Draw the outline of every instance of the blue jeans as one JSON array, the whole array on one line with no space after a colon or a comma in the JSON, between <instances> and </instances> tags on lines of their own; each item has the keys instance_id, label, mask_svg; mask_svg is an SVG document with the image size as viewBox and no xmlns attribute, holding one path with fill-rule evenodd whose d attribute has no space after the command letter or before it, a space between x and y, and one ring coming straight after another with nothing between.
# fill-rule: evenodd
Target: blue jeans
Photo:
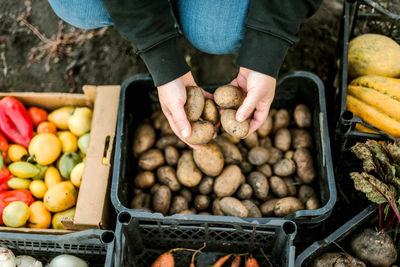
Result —
<instances>
[{"instance_id":1,"label":"blue jeans","mask_svg":"<svg viewBox=\"0 0 400 267\"><path fill-rule=\"evenodd\" d=\"M229 54L238 50L244 33L244 24L247 14L249 0L200 0L196 1L190 0L177 0L176 3L177 16L184 35L195 47L201 51L212 54ZM49 0L49 2L55 12L60 18L76 27L84 29L91 29L114 25L101 0Z\"/></svg>"}]
</instances>

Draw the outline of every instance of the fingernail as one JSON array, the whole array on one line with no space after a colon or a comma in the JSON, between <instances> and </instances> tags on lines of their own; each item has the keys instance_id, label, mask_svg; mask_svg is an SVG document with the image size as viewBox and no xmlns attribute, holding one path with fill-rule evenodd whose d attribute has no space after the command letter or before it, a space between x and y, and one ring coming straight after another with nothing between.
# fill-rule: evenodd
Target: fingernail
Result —
<instances>
[{"instance_id":1,"label":"fingernail","mask_svg":"<svg viewBox=\"0 0 400 267\"><path fill-rule=\"evenodd\" d=\"M181 133L183 137L187 138L188 136L188 131L186 130L182 130L182 132Z\"/></svg>"},{"instance_id":2,"label":"fingernail","mask_svg":"<svg viewBox=\"0 0 400 267\"><path fill-rule=\"evenodd\" d=\"M237 117L237 121L241 122L245 120L245 119L244 115L240 114L238 114Z\"/></svg>"}]
</instances>

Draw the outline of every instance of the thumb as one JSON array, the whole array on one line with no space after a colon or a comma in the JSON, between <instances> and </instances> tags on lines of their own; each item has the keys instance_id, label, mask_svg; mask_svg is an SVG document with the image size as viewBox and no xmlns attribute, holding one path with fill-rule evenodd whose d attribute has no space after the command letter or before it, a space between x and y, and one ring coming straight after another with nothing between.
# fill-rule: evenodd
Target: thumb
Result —
<instances>
[{"instance_id":1,"label":"thumb","mask_svg":"<svg viewBox=\"0 0 400 267\"><path fill-rule=\"evenodd\" d=\"M172 116L173 119L179 131L184 138L186 138L190 136L191 134L191 128L190 124L188 120L185 112L183 106L178 107L180 108L173 109Z\"/></svg>"},{"instance_id":2,"label":"thumb","mask_svg":"<svg viewBox=\"0 0 400 267\"><path fill-rule=\"evenodd\" d=\"M249 118L255 109L260 99L260 97L256 90L252 90L250 91L249 91L243 103L239 108L236 114L236 120L240 122L241 122Z\"/></svg>"}]
</instances>

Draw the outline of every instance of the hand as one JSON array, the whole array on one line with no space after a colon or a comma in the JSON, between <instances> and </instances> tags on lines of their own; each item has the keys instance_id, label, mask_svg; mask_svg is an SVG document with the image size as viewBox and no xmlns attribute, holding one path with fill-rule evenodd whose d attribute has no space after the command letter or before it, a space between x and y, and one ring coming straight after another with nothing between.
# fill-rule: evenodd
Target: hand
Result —
<instances>
[{"instance_id":1,"label":"hand","mask_svg":"<svg viewBox=\"0 0 400 267\"><path fill-rule=\"evenodd\" d=\"M266 119L268 115L271 104L275 95L276 79L270 76L246 68L240 67L238 75L230 84L241 88L248 93L243 103L239 108L236 114L236 120L240 122L249 118L254 111L253 119L250 122L250 126L248 136L259 128Z\"/></svg>"},{"instance_id":2,"label":"hand","mask_svg":"<svg viewBox=\"0 0 400 267\"><path fill-rule=\"evenodd\" d=\"M158 95L162 110L175 134L184 142L194 149L200 148L202 146L188 144L185 139L191 135L191 126L188 120L184 109L184 105L186 101L186 86L196 86L196 83L190 71L184 75L166 84L162 85L158 87ZM203 94L204 94L206 98L212 98L211 94L203 90Z\"/></svg>"}]
</instances>

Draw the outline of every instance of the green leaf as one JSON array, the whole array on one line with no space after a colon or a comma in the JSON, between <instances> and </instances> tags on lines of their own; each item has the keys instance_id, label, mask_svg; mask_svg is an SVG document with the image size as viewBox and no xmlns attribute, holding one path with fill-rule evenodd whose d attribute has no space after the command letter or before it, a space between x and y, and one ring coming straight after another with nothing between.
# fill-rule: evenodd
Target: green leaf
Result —
<instances>
[{"instance_id":1,"label":"green leaf","mask_svg":"<svg viewBox=\"0 0 400 267\"><path fill-rule=\"evenodd\" d=\"M395 164L400 164L400 147L397 143L391 144L393 143L388 143L386 146L388 152L392 158Z\"/></svg>"},{"instance_id":2,"label":"green leaf","mask_svg":"<svg viewBox=\"0 0 400 267\"><path fill-rule=\"evenodd\" d=\"M366 194L367 198L371 201L379 204L387 202L393 202L395 199L397 194L396 189L392 185L388 185L384 183L370 174L364 173L353 172L349 174L352 180L353 179L356 190L360 191Z\"/></svg>"},{"instance_id":3,"label":"green leaf","mask_svg":"<svg viewBox=\"0 0 400 267\"><path fill-rule=\"evenodd\" d=\"M374 162L373 155L367 145L363 143L356 143L352 148L351 146L351 151L360 159L363 161L363 166L364 170L368 172L375 169L376 167Z\"/></svg>"}]
</instances>

